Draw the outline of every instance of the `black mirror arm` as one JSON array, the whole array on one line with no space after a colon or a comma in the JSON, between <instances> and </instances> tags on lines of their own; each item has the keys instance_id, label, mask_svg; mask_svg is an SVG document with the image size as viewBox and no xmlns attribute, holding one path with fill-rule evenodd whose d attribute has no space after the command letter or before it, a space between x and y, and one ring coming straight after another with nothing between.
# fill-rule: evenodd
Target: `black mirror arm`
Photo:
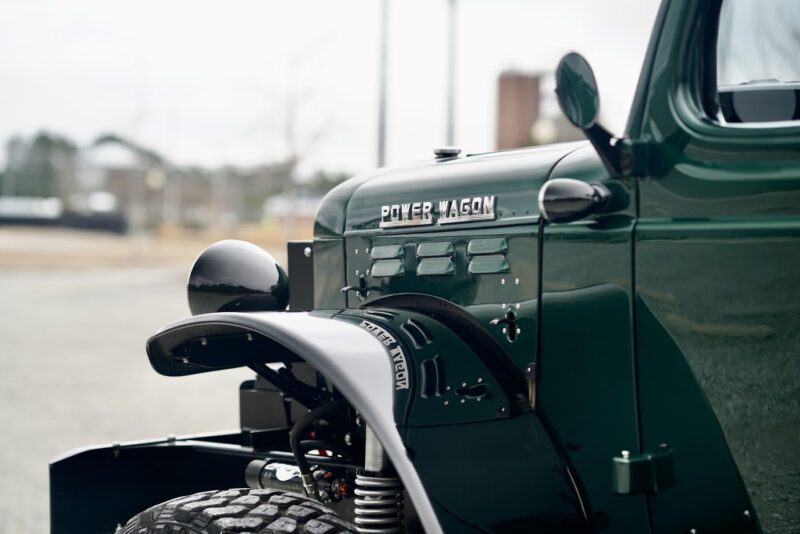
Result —
<instances>
[{"instance_id":1,"label":"black mirror arm","mask_svg":"<svg viewBox=\"0 0 800 534\"><path fill-rule=\"evenodd\" d=\"M618 138L614 136L600 124L596 123L584 130L584 133L595 149L604 165L610 173L612 178L619 178L624 175L623 168L621 164L620 151L622 138Z\"/></svg>"},{"instance_id":2,"label":"black mirror arm","mask_svg":"<svg viewBox=\"0 0 800 534\"><path fill-rule=\"evenodd\" d=\"M596 123L584 130L584 133L595 149L613 179L631 176L647 176L649 172L649 166L651 162L651 143L647 140L634 141L626 137L616 137L599 124Z\"/></svg>"}]
</instances>

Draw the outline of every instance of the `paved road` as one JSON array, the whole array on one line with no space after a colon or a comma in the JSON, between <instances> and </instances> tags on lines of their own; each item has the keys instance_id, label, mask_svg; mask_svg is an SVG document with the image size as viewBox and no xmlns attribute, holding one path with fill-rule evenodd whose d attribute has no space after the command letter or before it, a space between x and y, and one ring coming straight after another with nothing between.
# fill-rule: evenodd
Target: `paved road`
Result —
<instances>
[{"instance_id":1,"label":"paved road","mask_svg":"<svg viewBox=\"0 0 800 534\"><path fill-rule=\"evenodd\" d=\"M188 265L178 268L0 269L0 486L0 532L39 533L48 532L48 461L61 452L88 444L233 428L238 426L238 384L250 374L241 370L179 378L160 377L150 367L144 352L145 339L162 324L189 314L184 291Z\"/></svg>"}]
</instances>

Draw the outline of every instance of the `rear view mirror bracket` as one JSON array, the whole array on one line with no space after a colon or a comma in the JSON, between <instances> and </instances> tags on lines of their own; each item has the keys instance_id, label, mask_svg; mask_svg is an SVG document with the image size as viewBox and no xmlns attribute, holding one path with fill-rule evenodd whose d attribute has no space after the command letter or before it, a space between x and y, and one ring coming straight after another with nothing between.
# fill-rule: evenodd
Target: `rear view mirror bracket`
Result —
<instances>
[{"instance_id":1,"label":"rear view mirror bracket","mask_svg":"<svg viewBox=\"0 0 800 534\"><path fill-rule=\"evenodd\" d=\"M599 95L594 74L588 62L579 54L572 52L563 57L556 70L556 93L560 108L570 123L582 130L596 151L612 178L619 178L633 175L642 176L647 174L647 166L649 159L649 144L645 141L633 141L624 137L617 137L597 122L599 110Z\"/></svg>"}]
</instances>

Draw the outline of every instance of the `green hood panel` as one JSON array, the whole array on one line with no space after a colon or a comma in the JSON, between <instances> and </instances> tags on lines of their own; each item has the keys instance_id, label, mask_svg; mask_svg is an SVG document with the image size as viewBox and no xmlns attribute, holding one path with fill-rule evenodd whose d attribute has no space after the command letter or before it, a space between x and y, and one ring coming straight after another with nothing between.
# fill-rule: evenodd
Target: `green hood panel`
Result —
<instances>
[{"instance_id":1,"label":"green hood panel","mask_svg":"<svg viewBox=\"0 0 800 534\"><path fill-rule=\"evenodd\" d=\"M395 233L421 232L474 227L501 226L531 222L538 219L537 193L553 167L563 157L587 143L568 143L438 161L434 160L379 170L372 174L355 177L335 188L323 200L317 213L315 225L315 237L320 238L339 237L346 233L379 232L388 234ZM495 219L441 226L438 222L440 201L495 196ZM426 226L390 228L379 228L382 205L410 203L431 201L436 222Z\"/></svg>"}]
</instances>

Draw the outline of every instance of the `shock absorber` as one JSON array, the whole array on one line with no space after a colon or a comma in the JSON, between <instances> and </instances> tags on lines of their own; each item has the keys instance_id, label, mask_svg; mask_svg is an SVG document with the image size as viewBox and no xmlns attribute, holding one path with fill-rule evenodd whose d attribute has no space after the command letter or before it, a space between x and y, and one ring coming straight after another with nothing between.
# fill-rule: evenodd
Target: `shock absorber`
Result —
<instances>
[{"instance_id":1,"label":"shock absorber","mask_svg":"<svg viewBox=\"0 0 800 534\"><path fill-rule=\"evenodd\" d=\"M401 480L395 476L386 476L389 466L382 446L371 428L367 424L366 429L365 456L365 464L364 471L356 475L355 488L355 522L358 532L365 534L379 534L398 533L402 532L403 508L403 488Z\"/></svg>"},{"instance_id":2,"label":"shock absorber","mask_svg":"<svg viewBox=\"0 0 800 534\"><path fill-rule=\"evenodd\" d=\"M307 488L298 466L284 463L268 458L264 460L252 460L245 469L245 480L248 487L255 489L275 489L303 494ZM319 501L325 503L338 502L345 498L350 497L350 485L344 468L326 468L320 467L313 471L311 477L313 484L312 493L316 495Z\"/></svg>"}]
</instances>

